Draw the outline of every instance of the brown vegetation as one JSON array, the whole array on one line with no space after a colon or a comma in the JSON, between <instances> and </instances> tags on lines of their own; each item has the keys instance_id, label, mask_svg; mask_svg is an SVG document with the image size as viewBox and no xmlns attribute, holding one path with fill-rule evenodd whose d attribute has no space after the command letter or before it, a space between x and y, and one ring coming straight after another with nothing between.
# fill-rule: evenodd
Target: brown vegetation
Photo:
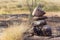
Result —
<instances>
[{"instance_id":1,"label":"brown vegetation","mask_svg":"<svg viewBox=\"0 0 60 40\"><path fill-rule=\"evenodd\" d=\"M26 32L30 27L31 26L27 24L29 23L23 23L20 25L14 25L8 28L4 31L0 37L0 40L23 40L22 36L23 37L24 36L24 32Z\"/></svg>"}]
</instances>

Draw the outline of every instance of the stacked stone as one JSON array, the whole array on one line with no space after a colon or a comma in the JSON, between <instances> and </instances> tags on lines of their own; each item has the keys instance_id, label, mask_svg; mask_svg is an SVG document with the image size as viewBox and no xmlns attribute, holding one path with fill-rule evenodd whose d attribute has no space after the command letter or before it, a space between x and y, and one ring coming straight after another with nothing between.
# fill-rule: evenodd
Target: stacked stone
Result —
<instances>
[{"instance_id":1,"label":"stacked stone","mask_svg":"<svg viewBox=\"0 0 60 40\"><path fill-rule=\"evenodd\" d=\"M35 13L33 15L33 27L35 28L33 28L35 35L42 36L51 36L51 29L48 25L47 27L47 23L45 19L47 19L47 17L43 15L46 14L45 12L38 8L39 9L35 10Z\"/></svg>"}]
</instances>

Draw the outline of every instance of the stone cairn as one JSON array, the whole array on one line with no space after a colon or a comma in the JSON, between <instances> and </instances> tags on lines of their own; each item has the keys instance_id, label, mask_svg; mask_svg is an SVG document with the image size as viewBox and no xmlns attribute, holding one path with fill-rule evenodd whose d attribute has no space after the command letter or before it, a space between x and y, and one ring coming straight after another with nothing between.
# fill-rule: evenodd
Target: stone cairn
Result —
<instances>
[{"instance_id":1,"label":"stone cairn","mask_svg":"<svg viewBox=\"0 0 60 40\"><path fill-rule=\"evenodd\" d=\"M43 15L46 14L39 6L35 8L32 14L33 18L33 24L32 22L33 27L34 35L41 36L51 36L52 35L51 28L52 27L48 26L46 21L47 17Z\"/></svg>"}]
</instances>

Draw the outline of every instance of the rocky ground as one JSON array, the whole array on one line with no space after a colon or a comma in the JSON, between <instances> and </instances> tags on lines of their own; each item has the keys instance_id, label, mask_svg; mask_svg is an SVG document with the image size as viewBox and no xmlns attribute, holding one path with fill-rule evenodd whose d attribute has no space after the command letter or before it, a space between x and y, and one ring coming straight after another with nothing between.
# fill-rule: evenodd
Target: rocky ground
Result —
<instances>
[{"instance_id":1,"label":"rocky ground","mask_svg":"<svg viewBox=\"0 0 60 40\"><path fill-rule=\"evenodd\" d=\"M23 39L26 40L60 40L60 37L56 37L52 38L48 37L43 37L39 36L41 37L35 36L34 37L30 37Z\"/></svg>"},{"instance_id":2,"label":"rocky ground","mask_svg":"<svg viewBox=\"0 0 60 40\"><path fill-rule=\"evenodd\" d=\"M15 15L11 15L11 14L10 15L0 15L0 32L1 32L0 34L4 31L5 28L9 27L10 25L13 25L13 24L19 24L20 25L21 22L26 22L27 19L27 20L29 15L26 14L15 14ZM48 17L48 19L46 20L49 26L50 25L52 27L52 32L53 32L53 34L55 34L55 35L60 35L60 17ZM42 38L41 36L32 36L32 37L27 37L27 36L24 36L24 40L60 40L60 37L54 37L53 39L52 37L45 37L43 36ZM24 19L24 18L26 18ZM25 19L26 19L26 20Z\"/></svg>"}]
</instances>

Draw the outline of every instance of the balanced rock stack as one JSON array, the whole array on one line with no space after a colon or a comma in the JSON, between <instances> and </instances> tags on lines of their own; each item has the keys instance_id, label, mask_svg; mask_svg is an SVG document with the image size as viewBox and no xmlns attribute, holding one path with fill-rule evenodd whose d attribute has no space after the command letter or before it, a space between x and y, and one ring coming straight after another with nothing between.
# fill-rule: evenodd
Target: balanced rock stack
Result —
<instances>
[{"instance_id":1,"label":"balanced rock stack","mask_svg":"<svg viewBox=\"0 0 60 40\"><path fill-rule=\"evenodd\" d=\"M36 8L35 8L32 14L33 18L33 24L32 22L34 29L33 27L34 35L43 36L51 36L52 35L51 28L51 27L47 25L47 23L45 19L47 19L47 17L43 15L46 14L43 10L41 10L39 6Z\"/></svg>"}]
</instances>

